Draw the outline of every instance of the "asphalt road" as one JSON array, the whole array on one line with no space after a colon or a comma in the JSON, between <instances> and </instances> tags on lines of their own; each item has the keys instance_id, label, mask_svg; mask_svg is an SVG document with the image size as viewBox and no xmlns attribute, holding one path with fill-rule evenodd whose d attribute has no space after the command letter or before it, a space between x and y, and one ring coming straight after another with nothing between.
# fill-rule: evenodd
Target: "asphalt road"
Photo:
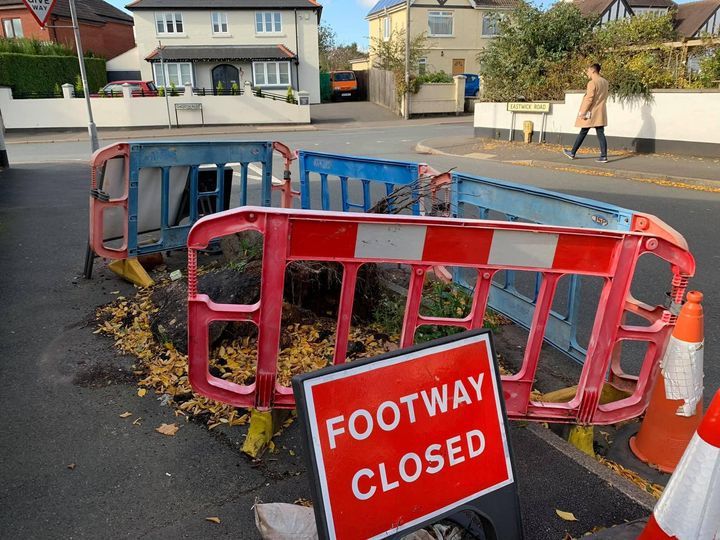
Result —
<instances>
[{"instance_id":1,"label":"asphalt road","mask_svg":"<svg viewBox=\"0 0 720 540\"><path fill-rule=\"evenodd\" d=\"M173 439L153 432L159 424L177 419L152 396L137 397L132 380L132 358L116 356L109 340L92 335L91 315L95 307L114 298L113 291L131 292L131 288L101 271L92 282L79 279L87 227L88 168L81 163L19 165L0 174L0 285L4 313L0 325L0 409L3 413L0 422L0 538L168 538L256 538L250 509L255 500L290 502L309 495L296 426L278 440L280 453L255 466L238 453L239 435L208 432L202 426L185 422ZM711 330L718 327L720 277L713 233L717 228L720 196L607 178L560 173L477 160L434 157L428 160L438 169L455 167L487 176L528 183L606 201L658 215L686 235L698 260L698 274L691 284L705 292L707 340L706 388L717 389L720 371L712 359L719 341ZM566 531L576 536L598 525L608 525L643 516L645 510L557 452L517 424L511 432L528 539L561 539ZM413 150L417 140L470 131L469 125L356 129L267 135L294 147L417 160ZM18 163L23 155L51 159L88 159L84 143L60 145L10 145L10 159ZM651 265L637 282L635 292L640 299L662 302L667 280ZM564 522L555 515L555 509L574 512L580 522ZM141 418L137 425L118 417L126 410ZM204 520L207 516L221 516L220 526Z\"/></svg>"},{"instance_id":2,"label":"asphalt road","mask_svg":"<svg viewBox=\"0 0 720 540\"><path fill-rule=\"evenodd\" d=\"M294 149L303 149L415 161L426 161L439 170L455 169L484 176L528 184L606 202L657 216L685 236L697 261L697 272L689 286L705 293L706 359L705 370L706 402L720 386L720 364L712 361L714 353L720 349L720 336L711 330L720 327L720 272L715 271L720 263L720 255L713 233L720 225L720 194L667 187L615 177L594 176L513 165L487 160L441 156L419 156L414 149L419 140L447 136L469 136L472 132L471 122L447 124L440 123L387 126L337 127L331 122L318 131L306 131L247 133L224 137L199 135L200 140L226 139L233 140L279 140ZM632 288L635 297L652 305L663 304L670 285L671 274L667 265L652 257L641 258ZM89 153L87 141L49 144L9 144L8 151L11 162L87 160ZM588 283L586 300L579 309L582 328L589 329L595 316L594 303L597 298L597 283ZM632 344L624 348L627 359L626 370L637 374L644 348ZM111 144L114 140L103 140L100 144Z\"/></svg>"}]
</instances>

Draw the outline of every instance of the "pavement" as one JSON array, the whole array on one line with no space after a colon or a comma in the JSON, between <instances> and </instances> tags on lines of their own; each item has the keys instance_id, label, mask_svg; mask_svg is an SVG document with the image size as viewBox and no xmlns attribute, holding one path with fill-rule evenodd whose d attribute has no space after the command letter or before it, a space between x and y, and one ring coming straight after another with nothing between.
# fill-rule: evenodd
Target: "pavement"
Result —
<instances>
[{"instance_id":1,"label":"pavement","mask_svg":"<svg viewBox=\"0 0 720 540\"><path fill-rule=\"evenodd\" d=\"M3 292L3 318L0 322L0 375L4 383L0 398L0 457L0 536L11 538L89 538L102 537L256 538L251 508L257 498L265 502L292 502L309 494L297 422L276 441L280 451L254 464L239 453L244 430L208 432L203 426L185 421L176 437L164 437L153 430L161 424L179 420L152 395L137 396L131 358L116 355L109 340L94 335L91 315L95 307L116 298L115 291L129 295L133 289L100 268L91 282L79 278L87 233L88 140L82 138L51 143L10 142L8 149L13 168L0 173L0 288ZM414 150L419 140L470 138L473 128L465 118L449 122L427 121L408 124L381 120L346 127L344 121L328 122L328 129L280 131L261 136L300 148L428 162L440 170L456 169L610 202L659 216L687 236L698 263L698 272L691 285L705 291L706 328L717 328L720 323L720 257L708 228L720 211L720 197L715 191L633 180L629 175L600 176L576 169L522 166L502 160L440 154L420 158ZM645 492L622 480L542 427L515 422L510 429L527 539L560 539L568 532L574 538L598 526L607 526L648 516L653 502ZM646 302L663 303L668 268L641 260L632 294ZM552 374L569 376L578 370L576 366L544 350L538 385L551 384ZM707 361L705 384L709 395L720 385L720 365ZM715 333L709 332L706 341L707 358L712 358L720 343ZM578 522L562 521L554 510L574 512ZM592 305L583 306L581 317L592 319ZM236 134L236 138L259 138L255 131ZM221 517L220 525L204 521L209 515ZM193 133L187 136L212 139L219 135ZM111 134L102 134L106 144L116 141ZM127 420L118 416L127 410L134 414Z\"/></svg>"},{"instance_id":2,"label":"pavement","mask_svg":"<svg viewBox=\"0 0 720 540\"><path fill-rule=\"evenodd\" d=\"M531 166L591 175L621 177L670 183L687 184L692 186L720 188L720 158L715 159L665 154L638 154L620 151L609 151L609 163L603 164L595 163L600 151L595 148L581 148L574 161L562 154L563 149L560 145L540 144L528 144L492 139L482 139L471 136L459 136L425 139L416 146L418 153L461 156L481 160L492 160L509 164Z\"/></svg>"}]
</instances>

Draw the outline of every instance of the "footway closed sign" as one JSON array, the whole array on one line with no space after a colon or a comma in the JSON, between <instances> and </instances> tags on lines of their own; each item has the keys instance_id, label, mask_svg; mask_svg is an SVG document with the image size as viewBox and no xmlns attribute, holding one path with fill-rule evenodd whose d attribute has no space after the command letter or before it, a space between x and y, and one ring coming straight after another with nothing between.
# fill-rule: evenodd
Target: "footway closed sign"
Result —
<instances>
[{"instance_id":1,"label":"footway closed sign","mask_svg":"<svg viewBox=\"0 0 720 540\"><path fill-rule=\"evenodd\" d=\"M294 378L293 383L299 411L307 432L307 442L314 479L316 515L320 537L346 539L385 538L439 519L490 494L514 483L499 377L488 331L474 331L427 345L398 351L381 357L330 368ZM520 513L510 505L503 510L514 517Z\"/></svg>"}]
</instances>

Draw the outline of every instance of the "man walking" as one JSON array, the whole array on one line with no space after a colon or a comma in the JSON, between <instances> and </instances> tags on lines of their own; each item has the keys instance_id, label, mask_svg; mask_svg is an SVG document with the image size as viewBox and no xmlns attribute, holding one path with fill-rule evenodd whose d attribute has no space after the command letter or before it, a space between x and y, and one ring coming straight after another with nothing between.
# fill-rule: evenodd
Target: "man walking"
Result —
<instances>
[{"instance_id":1,"label":"man walking","mask_svg":"<svg viewBox=\"0 0 720 540\"><path fill-rule=\"evenodd\" d=\"M603 128L607 125L607 109L606 105L609 89L609 82L600 75L601 66L596 63L587 68L586 75L589 80L587 84L586 92L580 107L579 113L574 126L582 128L577 137L572 150L563 150L564 155L570 159L575 159L578 150L582 144L590 128L595 128L600 147L601 155L596 161L600 163L607 163L607 143Z\"/></svg>"}]
</instances>

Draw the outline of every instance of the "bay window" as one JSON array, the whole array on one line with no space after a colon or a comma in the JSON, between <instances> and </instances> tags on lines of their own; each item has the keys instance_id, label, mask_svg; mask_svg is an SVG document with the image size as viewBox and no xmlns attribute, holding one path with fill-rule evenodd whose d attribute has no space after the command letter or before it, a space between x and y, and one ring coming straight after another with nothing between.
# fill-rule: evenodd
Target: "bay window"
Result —
<instances>
[{"instance_id":1,"label":"bay window","mask_svg":"<svg viewBox=\"0 0 720 540\"><path fill-rule=\"evenodd\" d=\"M290 63L279 61L269 61L267 62L253 62L253 73L254 85L260 87L280 86L285 87L291 86L290 67Z\"/></svg>"},{"instance_id":2,"label":"bay window","mask_svg":"<svg viewBox=\"0 0 720 540\"><path fill-rule=\"evenodd\" d=\"M174 84L177 88L181 88L187 83L194 85L192 73L192 67L191 63L185 62L180 63L172 62L164 62L164 73L159 62L153 63L155 83L159 87L169 87Z\"/></svg>"}]
</instances>

